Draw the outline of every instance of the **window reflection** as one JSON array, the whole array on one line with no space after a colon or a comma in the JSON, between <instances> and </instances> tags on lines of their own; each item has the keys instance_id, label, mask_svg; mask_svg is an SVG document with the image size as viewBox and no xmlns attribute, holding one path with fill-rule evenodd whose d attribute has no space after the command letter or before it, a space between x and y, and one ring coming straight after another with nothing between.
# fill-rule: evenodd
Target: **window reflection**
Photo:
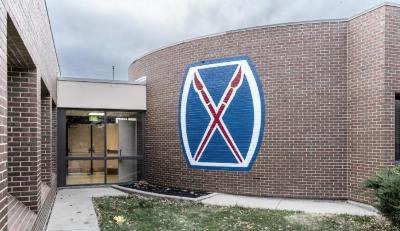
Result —
<instances>
[{"instance_id":1,"label":"window reflection","mask_svg":"<svg viewBox=\"0 0 400 231\"><path fill-rule=\"evenodd\" d=\"M142 120L143 114L139 112L115 111L96 111L74 110L66 110L67 128L67 154L66 169L67 169L66 180L67 185L92 184L117 183L124 183L140 180L143 160L141 159L143 152L143 136L142 138L143 124Z\"/></svg>"}]
</instances>

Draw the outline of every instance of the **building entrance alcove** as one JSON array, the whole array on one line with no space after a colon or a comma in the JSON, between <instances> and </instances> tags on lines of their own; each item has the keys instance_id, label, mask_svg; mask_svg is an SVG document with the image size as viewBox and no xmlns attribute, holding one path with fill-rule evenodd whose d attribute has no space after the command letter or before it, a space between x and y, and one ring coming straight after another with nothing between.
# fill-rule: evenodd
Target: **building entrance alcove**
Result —
<instances>
[{"instance_id":1,"label":"building entrance alcove","mask_svg":"<svg viewBox=\"0 0 400 231\"><path fill-rule=\"evenodd\" d=\"M65 142L61 156L59 155L61 166L64 170L62 182L64 186L79 185L106 184L111 184L124 183L138 181L141 177L141 168L143 159L142 142L142 112L126 111L86 110L70 110L59 110L60 121L65 122L58 125L65 128Z\"/></svg>"},{"instance_id":2,"label":"building entrance alcove","mask_svg":"<svg viewBox=\"0 0 400 231\"><path fill-rule=\"evenodd\" d=\"M111 184L121 184L139 181L143 176L144 130L144 117L146 109L146 87L135 82L92 79L61 78L58 82L57 119L58 144L57 151L57 166L58 186L94 185Z\"/></svg>"}]
</instances>

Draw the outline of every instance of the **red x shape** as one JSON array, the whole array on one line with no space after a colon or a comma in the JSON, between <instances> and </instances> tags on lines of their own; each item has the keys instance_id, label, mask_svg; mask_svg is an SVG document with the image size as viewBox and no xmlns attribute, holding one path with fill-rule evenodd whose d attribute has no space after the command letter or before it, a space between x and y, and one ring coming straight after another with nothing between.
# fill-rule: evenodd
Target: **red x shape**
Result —
<instances>
[{"instance_id":1,"label":"red x shape","mask_svg":"<svg viewBox=\"0 0 400 231\"><path fill-rule=\"evenodd\" d=\"M200 76L195 73L194 78L195 87L199 95L202 100L204 106L207 108L212 120L205 134L202 139L194 157L195 161L198 161L203 153L204 150L214 131L218 128L229 146L234 154L238 162L243 162L243 158L240 152L230 134L228 130L223 122L221 117L228 107L227 106L232 100L234 94L239 87L242 81L242 74L241 67L239 67L238 71L232 78L222 98L222 102L218 103L219 107L216 109L208 92Z\"/></svg>"}]
</instances>

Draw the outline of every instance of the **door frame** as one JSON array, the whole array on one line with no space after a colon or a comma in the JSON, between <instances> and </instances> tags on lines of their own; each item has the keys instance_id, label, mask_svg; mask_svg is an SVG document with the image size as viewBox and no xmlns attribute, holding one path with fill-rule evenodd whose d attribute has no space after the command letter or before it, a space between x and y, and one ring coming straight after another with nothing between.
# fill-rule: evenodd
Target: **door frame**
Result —
<instances>
[{"instance_id":1,"label":"door frame","mask_svg":"<svg viewBox=\"0 0 400 231\"><path fill-rule=\"evenodd\" d=\"M57 180L57 187L74 186L82 186L105 185L116 184L114 183L107 183L107 160L123 160L128 159L132 160L137 160L138 166L138 180L143 178L144 145L144 121L145 111L126 110L110 109L91 109L69 108L57 108ZM101 157L93 157L92 155L89 157L71 157L67 156L68 142L68 136L66 112L69 110L92 111L99 111L104 112L104 155ZM140 145L141 146L137 145L137 156L107 156L107 112L113 112L111 111L132 112L136 112L137 114L136 120L137 132L136 143L140 137L141 140ZM84 184L68 185L66 184L67 170L67 161L70 160L103 160L104 164L104 183L96 184ZM138 126L142 126L139 132Z\"/></svg>"}]
</instances>

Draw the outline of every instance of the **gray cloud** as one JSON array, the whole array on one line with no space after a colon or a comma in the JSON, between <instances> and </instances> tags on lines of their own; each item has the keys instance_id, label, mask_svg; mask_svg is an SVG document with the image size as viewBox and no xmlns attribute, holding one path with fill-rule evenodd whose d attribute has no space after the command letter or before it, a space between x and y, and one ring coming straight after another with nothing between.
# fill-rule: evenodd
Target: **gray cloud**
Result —
<instances>
[{"instance_id":1,"label":"gray cloud","mask_svg":"<svg viewBox=\"0 0 400 231\"><path fill-rule=\"evenodd\" d=\"M384 2L379 0L282 0L278 1L270 0L167 0L150 0L146 1L138 0L47 0L47 4L62 72L62 76L68 76L88 78L111 78L111 66L116 65L116 79L127 79L127 72L129 64L136 58L149 51L182 40L219 32L246 27L286 22L325 19L346 18ZM400 0L393 1L400 4Z\"/></svg>"}]
</instances>

